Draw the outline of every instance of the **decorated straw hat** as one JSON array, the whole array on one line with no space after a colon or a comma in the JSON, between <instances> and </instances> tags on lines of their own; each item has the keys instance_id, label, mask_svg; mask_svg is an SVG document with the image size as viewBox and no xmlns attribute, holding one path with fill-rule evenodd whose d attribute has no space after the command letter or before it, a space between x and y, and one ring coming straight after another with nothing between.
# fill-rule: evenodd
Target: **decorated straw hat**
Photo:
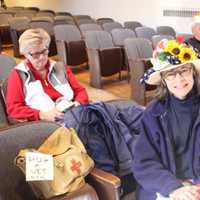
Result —
<instances>
[{"instance_id":1,"label":"decorated straw hat","mask_svg":"<svg viewBox=\"0 0 200 200\"><path fill-rule=\"evenodd\" d=\"M179 39L180 40L172 40L162 39L158 44L153 53L153 58L150 59L153 66L145 72L142 78L141 77L141 82L146 82L147 84L154 85L159 85L161 81L161 72L167 71L184 65L187 63L193 63L197 71L200 73L200 64L199 53L190 46L184 43Z\"/></svg>"}]
</instances>

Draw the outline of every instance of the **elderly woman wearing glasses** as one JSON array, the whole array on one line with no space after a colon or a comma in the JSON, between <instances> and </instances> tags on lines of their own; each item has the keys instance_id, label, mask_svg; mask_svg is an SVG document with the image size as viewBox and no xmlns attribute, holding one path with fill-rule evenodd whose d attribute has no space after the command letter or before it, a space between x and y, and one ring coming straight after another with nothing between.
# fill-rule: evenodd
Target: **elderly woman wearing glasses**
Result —
<instances>
[{"instance_id":1,"label":"elderly woman wearing glasses","mask_svg":"<svg viewBox=\"0 0 200 200\"><path fill-rule=\"evenodd\" d=\"M28 29L19 37L19 46L21 54L25 55L25 60L18 64L12 71L8 79L7 87L6 100L7 113L10 117L20 121L26 120L30 121L35 120L40 120L53 121L63 118L63 109L73 105L75 106L88 103L88 96L86 91L78 82L69 67L65 66L58 62L53 61L48 58L48 49L50 42L50 38L46 31L42 29Z\"/></svg>"},{"instance_id":2,"label":"elderly woman wearing glasses","mask_svg":"<svg viewBox=\"0 0 200 200\"><path fill-rule=\"evenodd\" d=\"M162 40L158 45L154 52L151 61L154 66L144 74L142 81L152 85L157 85L157 94L156 98L146 109L141 121L141 131L135 147L134 164L133 168L135 177L138 183L137 200L200 200L200 188L198 185L200 182L200 116L199 112L200 104L200 61L196 52L190 47L183 43L173 40Z\"/></svg>"}]
</instances>

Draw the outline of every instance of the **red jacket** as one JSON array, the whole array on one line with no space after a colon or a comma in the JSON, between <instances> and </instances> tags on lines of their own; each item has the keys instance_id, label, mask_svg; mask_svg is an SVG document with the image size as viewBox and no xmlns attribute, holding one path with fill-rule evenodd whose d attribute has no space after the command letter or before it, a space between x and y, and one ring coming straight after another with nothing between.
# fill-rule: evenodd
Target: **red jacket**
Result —
<instances>
[{"instance_id":1,"label":"red jacket","mask_svg":"<svg viewBox=\"0 0 200 200\"><path fill-rule=\"evenodd\" d=\"M39 115L40 111L32 108L26 105L25 100L25 96L23 90L23 82L22 82L19 74L17 69L14 68L11 73L8 79L6 98L6 106L8 115L12 118L17 119L24 119L29 121L40 120ZM74 93L74 96L73 101L77 101L82 104L84 104L88 103L88 96L86 91L85 88L80 85L69 67L66 67L66 71L68 79L68 81ZM58 98L62 96L59 92L57 92L49 83L47 87L42 80L41 82L43 89L54 101ZM36 80L41 80L39 76L36 76L33 71Z\"/></svg>"}]
</instances>

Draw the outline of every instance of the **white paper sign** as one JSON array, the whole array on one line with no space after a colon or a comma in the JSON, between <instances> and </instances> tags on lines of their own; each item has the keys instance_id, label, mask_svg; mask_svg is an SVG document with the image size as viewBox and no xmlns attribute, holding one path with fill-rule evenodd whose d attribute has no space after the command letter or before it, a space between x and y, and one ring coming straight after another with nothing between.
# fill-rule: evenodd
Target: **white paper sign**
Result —
<instances>
[{"instance_id":1,"label":"white paper sign","mask_svg":"<svg viewBox=\"0 0 200 200\"><path fill-rule=\"evenodd\" d=\"M43 154L41 153L31 152L27 152L26 155L26 181L30 181L49 180L53 180L54 175L53 170L53 159L52 155Z\"/></svg>"}]
</instances>

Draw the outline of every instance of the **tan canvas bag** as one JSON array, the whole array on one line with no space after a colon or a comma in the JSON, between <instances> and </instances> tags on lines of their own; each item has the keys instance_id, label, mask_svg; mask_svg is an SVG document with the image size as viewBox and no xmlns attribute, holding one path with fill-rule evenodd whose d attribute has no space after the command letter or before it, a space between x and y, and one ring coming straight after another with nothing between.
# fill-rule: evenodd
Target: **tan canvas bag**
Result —
<instances>
[{"instance_id":1,"label":"tan canvas bag","mask_svg":"<svg viewBox=\"0 0 200 200\"><path fill-rule=\"evenodd\" d=\"M54 177L53 181L32 181L28 183L31 185L36 196L41 199L48 199L54 196L60 195L69 192L73 192L81 187L85 184L84 177L91 171L94 166L94 162L88 155L82 143L78 137L74 129L69 129L62 127L60 127L47 138L44 143L40 146L38 150L28 149L21 150L15 160L15 164L25 173L25 156L26 152L38 152L46 154L49 154L53 156L54 168Z\"/></svg>"}]
</instances>

